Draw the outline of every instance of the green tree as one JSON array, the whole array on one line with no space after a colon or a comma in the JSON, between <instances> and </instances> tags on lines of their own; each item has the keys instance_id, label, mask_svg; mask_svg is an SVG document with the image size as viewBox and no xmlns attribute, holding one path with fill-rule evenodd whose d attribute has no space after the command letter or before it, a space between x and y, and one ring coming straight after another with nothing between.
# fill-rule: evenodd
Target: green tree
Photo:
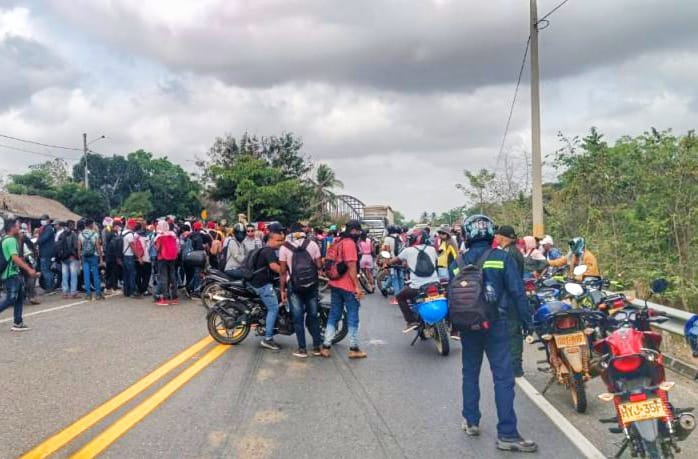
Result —
<instances>
[{"instance_id":1,"label":"green tree","mask_svg":"<svg viewBox=\"0 0 698 459\"><path fill-rule=\"evenodd\" d=\"M336 196L332 190L345 187L343 182L336 178L335 172L326 164L319 164L316 171L315 180L311 181L313 189L313 207L315 211L314 219L319 223L324 223L325 217L325 211L327 204L336 202Z\"/></svg>"},{"instance_id":2,"label":"green tree","mask_svg":"<svg viewBox=\"0 0 698 459\"><path fill-rule=\"evenodd\" d=\"M464 175L468 180L468 184L456 184L456 188L462 191L465 195L467 197L475 201L479 208L479 212L483 214L486 212L486 203L493 201L492 189L496 175L486 169L482 169L476 173L466 170L464 170Z\"/></svg>"},{"instance_id":3,"label":"green tree","mask_svg":"<svg viewBox=\"0 0 698 459\"><path fill-rule=\"evenodd\" d=\"M125 214L130 216L147 217L153 210L152 195L149 190L142 192L134 192L129 195L122 206L121 211Z\"/></svg>"}]
</instances>

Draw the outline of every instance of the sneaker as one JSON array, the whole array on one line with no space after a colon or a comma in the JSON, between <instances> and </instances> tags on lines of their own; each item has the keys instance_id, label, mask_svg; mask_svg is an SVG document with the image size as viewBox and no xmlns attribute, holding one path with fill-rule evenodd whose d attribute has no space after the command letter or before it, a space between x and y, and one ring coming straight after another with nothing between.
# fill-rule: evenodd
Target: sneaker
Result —
<instances>
[{"instance_id":1,"label":"sneaker","mask_svg":"<svg viewBox=\"0 0 698 459\"><path fill-rule=\"evenodd\" d=\"M27 331L31 329L27 326L22 322L23 323L17 324L13 324L11 328L12 331L22 332L23 331Z\"/></svg>"},{"instance_id":2,"label":"sneaker","mask_svg":"<svg viewBox=\"0 0 698 459\"><path fill-rule=\"evenodd\" d=\"M308 353L306 349L296 349L298 350L294 351L292 355L299 358L306 358L308 357Z\"/></svg>"},{"instance_id":3,"label":"sneaker","mask_svg":"<svg viewBox=\"0 0 698 459\"><path fill-rule=\"evenodd\" d=\"M407 333L416 329L419 327L419 323L415 322L411 322L407 324L407 326L403 329L402 333Z\"/></svg>"},{"instance_id":4,"label":"sneaker","mask_svg":"<svg viewBox=\"0 0 698 459\"><path fill-rule=\"evenodd\" d=\"M328 358L331 356L330 347L326 346L323 345L320 351L320 355L324 358Z\"/></svg>"},{"instance_id":5,"label":"sneaker","mask_svg":"<svg viewBox=\"0 0 698 459\"><path fill-rule=\"evenodd\" d=\"M62 299L69 299L70 297L70 295L66 293L65 293L63 294L62 295Z\"/></svg>"},{"instance_id":6,"label":"sneaker","mask_svg":"<svg viewBox=\"0 0 698 459\"><path fill-rule=\"evenodd\" d=\"M92 301L94 300L94 298L92 294L86 294L84 297L85 300Z\"/></svg>"},{"instance_id":7,"label":"sneaker","mask_svg":"<svg viewBox=\"0 0 698 459\"><path fill-rule=\"evenodd\" d=\"M101 301L105 300L105 296L101 293L97 295L96 298L97 301Z\"/></svg>"},{"instance_id":8,"label":"sneaker","mask_svg":"<svg viewBox=\"0 0 698 459\"><path fill-rule=\"evenodd\" d=\"M398 303L395 297L390 297L389 302L390 305L397 305Z\"/></svg>"},{"instance_id":9,"label":"sneaker","mask_svg":"<svg viewBox=\"0 0 698 459\"><path fill-rule=\"evenodd\" d=\"M170 303L166 300L163 298L161 298L155 302L156 305L161 306L168 306Z\"/></svg>"},{"instance_id":10,"label":"sneaker","mask_svg":"<svg viewBox=\"0 0 698 459\"><path fill-rule=\"evenodd\" d=\"M75 293L69 296L73 299L75 299L79 298L80 295L77 293Z\"/></svg>"},{"instance_id":11,"label":"sneaker","mask_svg":"<svg viewBox=\"0 0 698 459\"><path fill-rule=\"evenodd\" d=\"M260 343L262 347L275 351L278 351L282 348L277 344L275 343L273 339L263 339Z\"/></svg>"},{"instance_id":12,"label":"sneaker","mask_svg":"<svg viewBox=\"0 0 698 459\"><path fill-rule=\"evenodd\" d=\"M468 421L463 420L462 425L462 429L467 435L472 437L481 435L480 434L479 425L472 425L467 422Z\"/></svg>"},{"instance_id":13,"label":"sneaker","mask_svg":"<svg viewBox=\"0 0 698 459\"><path fill-rule=\"evenodd\" d=\"M511 440L499 439L497 441L497 449L505 451L524 452L533 452L537 451L537 445L534 441L526 440L520 437L520 438Z\"/></svg>"},{"instance_id":14,"label":"sneaker","mask_svg":"<svg viewBox=\"0 0 698 459\"><path fill-rule=\"evenodd\" d=\"M358 347L353 347L349 349L348 358L351 359L357 359L366 358L367 354L359 349Z\"/></svg>"},{"instance_id":15,"label":"sneaker","mask_svg":"<svg viewBox=\"0 0 698 459\"><path fill-rule=\"evenodd\" d=\"M178 305L179 303L178 298L174 298L168 302L170 303L168 304L174 305Z\"/></svg>"},{"instance_id":16,"label":"sneaker","mask_svg":"<svg viewBox=\"0 0 698 459\"><path fill-rule=\"evenodd\" d=\"M312 352L313 356L322 356L322 352L320 347L313 347L313 348Z\"/></svg>"},{"instance_id":17,"label":"sneaker","mask_svg":"<svg viewBox=\"0 0 698 459\"><path fill-rule=\"evenodd\" d=\"M29 303L33 305L38 305L42 303L39 300L35 298L31 298L30 300L29 298Z\"/></svg>"}]
</instances>

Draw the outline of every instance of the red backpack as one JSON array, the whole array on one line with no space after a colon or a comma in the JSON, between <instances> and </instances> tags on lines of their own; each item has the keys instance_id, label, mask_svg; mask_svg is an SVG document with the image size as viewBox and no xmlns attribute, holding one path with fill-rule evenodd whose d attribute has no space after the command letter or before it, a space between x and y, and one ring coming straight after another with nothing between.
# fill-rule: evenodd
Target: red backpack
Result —
<instances>
[{"instance_id":1,"label":"red backpack","mask_svg":"<svg viewBox=\"0 0 698 459\"><path fill-rule=\"evenodd\" d=\"M331 280L336 280L341 278L348 270L348 266L343 260L343 247L344 239L335 239L328 249L324 263L323 269L327 277Z\"/></svg>"},{"instance_id":2,"label":"red backpack","mask_svg":"<svg viewBox=\"0 0 698 459\"><path fill-rule=\"evenodd\" d=\"M173 261L177 259L178 255L178 250L177 241L175 237L171 235L167 235L159 237L160 251L160 255L163 260L169 261Z\"/></svg>"}]
</instances>

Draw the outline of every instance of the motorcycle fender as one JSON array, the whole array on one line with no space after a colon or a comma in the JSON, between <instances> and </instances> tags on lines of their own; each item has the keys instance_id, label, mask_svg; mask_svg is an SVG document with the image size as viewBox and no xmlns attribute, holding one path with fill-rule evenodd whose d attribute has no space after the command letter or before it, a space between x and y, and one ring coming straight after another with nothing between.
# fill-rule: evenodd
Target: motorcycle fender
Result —
<instances>
[{"instance_id":1,"label":"motorcycle fender","mask_svg":"<svg viewBox=\"0 0 698 459\"><path fill-rule=\"evenodd\" d=\"M234 309L243 314L250 313L247 309L244 304L239 303L235 301L227 300L217 301L211 308L211 311L215 311L219 313L222 317L230 317L231 315L229 311L232 309Z\"/></svg>"},{"instance_id":2,"label":"motorcycle fender","mask_svg":"<svg viewBox=\"0 0 698 459\"><path fill-rule=\"evenodd\" d=\"M639 421L634 423L634 427L635 427L638 433L645 441L649 442L653 442L657 439L658 435L658 420L652 419L653 420Z\"/></svg>"},{"instance_id":3,"label":"motorcycle fender","mask_svg":"<svg viewBox=\"0 0 698 459\"><path fill-rule=\"evenodd\" d=\"M571 347L567 348L563 348L561 351L563 358L573 373L583 373L583 362L582 358L583 354L582 350L578 347Z\"/></svg>"}]
</instances>

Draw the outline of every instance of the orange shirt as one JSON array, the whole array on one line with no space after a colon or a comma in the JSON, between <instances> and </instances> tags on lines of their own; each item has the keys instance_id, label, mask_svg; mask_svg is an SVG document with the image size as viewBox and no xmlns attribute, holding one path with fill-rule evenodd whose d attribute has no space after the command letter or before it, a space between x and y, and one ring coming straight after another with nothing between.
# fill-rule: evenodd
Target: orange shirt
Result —
<instances>
[{"instance_id":1,"label":"orange shirt","mask_svg":"<svg viewBox=\"0 0 698 459\"><path fill-rule=\"evenodd\" d=\"M343 238L340 243L339 254L340 261L344 261L348 265L352 263L356 266L358 262L357 244L350 238ZM342 277L336 280L329 280L329 286L331 287L338 288L350 292L356 292L356 287L350 276L348 270Z\"/></svg>"}]
</instances>

